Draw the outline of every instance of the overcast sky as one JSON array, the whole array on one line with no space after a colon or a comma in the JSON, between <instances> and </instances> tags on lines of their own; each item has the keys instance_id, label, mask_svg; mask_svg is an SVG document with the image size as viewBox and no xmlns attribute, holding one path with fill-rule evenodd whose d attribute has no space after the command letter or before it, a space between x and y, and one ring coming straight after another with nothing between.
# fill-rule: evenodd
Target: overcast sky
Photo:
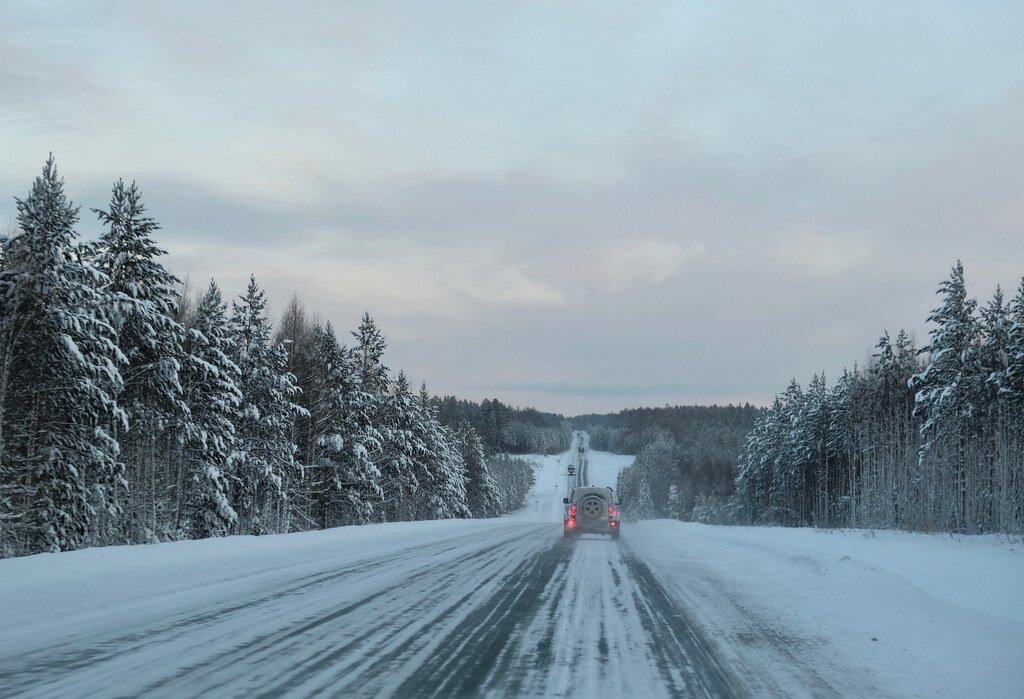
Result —
<instances>
[{"instance_id":1,"label":"overcast sky","mask_svg":"<svg viewBox=\"0 0 1024 699\"><path fill-rule=\"evenodd\" d=\"M214 276L230 297L242 293L250 272L266 287L277 313L293 293L341 330L354 330L364 309L376 318L389 340L388 362L431 390L572 414L648 405L769 401L789 380L862 362L882 331L906 327L923 342L937 287L958 258L964 261L970 293L985 302L999 283L1012 295L1024 270L1024 2L678 2L521 2L336 2L7 2L0 28L0 223L8 226L50 150L82 210L105 204L114 178L136 179L161 232L170 270L200 286ZM87 238L98 230L90 215L79 228Z\"/></svg>"}]
</instances>

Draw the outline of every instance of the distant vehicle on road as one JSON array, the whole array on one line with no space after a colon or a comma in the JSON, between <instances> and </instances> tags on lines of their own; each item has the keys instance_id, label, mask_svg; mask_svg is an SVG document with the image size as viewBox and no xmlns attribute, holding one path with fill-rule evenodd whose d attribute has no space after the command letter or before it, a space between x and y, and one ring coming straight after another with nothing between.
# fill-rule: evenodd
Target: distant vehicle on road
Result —
<instances>
[{"instance_id":1,"label":"distant vehicle on road","mask_svg":"<svg viewBox=\"0 0 1024 699\"><path fill-rule=\"evenodd\" d=\"M570 537L585 533L609 534L613 539L618 539L621 531L621 522L618 508L619 503L615 496L613 489L596 487L577 487L572 492L571 496L563 499L563 503L568 505L563 522L563 537Z\"/></svg>"}]
</instances>

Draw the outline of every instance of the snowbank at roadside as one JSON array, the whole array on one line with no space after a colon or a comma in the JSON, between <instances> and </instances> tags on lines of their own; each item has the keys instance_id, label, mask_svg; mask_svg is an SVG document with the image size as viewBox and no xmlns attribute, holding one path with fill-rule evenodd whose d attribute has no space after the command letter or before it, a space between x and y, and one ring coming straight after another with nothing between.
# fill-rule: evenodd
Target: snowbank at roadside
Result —
<instances>
[{"instance_id":1,"label":"snowbank at roadside","mask_svg":"<svg viewBox=\"0 0 1024 699\"><path fill-rule=\"evenodd\" d=\"M792 679L789 668L801 665L832 687L846 687L844 694L863 696L949 696L1016 697L1024 686L1024 602L1020 593L1024 572L1024 546L989 536L965 537L884 532L710 526L663 520L626 525L623 537L681 603L692 610L709 635L736 666L756 674L766 667L778 669L766 686L790 686L799 696L814 678Z\"/></svg>"},{"instance_id":2,"label":"snowbank at roadside","mask_svg":"<svg viewBox=\"0 0 1024 699\"><path fill-rule=\"evenodd\" d=\"M691 525L701 529L701 536L728 544L763 548L792 558L811 552L820 556L822 564L837 569L847 564L857 564L893 574L927 594L960 607L1024 623L1024 542L1014 542L1003 536L958 536L870 530L825 530L766 527L722 527Z\"/></svg>"}]
</instances>

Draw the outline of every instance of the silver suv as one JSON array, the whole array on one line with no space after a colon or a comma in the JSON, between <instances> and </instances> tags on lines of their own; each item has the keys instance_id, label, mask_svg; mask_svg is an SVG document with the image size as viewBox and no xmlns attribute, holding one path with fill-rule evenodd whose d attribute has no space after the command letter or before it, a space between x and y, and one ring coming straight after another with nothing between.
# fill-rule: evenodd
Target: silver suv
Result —
<instances>
[{"instance_id":1,"label":"silver suv","mask_svg":"<svg viewBox=\"0 0 1024 699\"><path fill-rule=\"evenodd\" d=\"M567 505L563 519L563 533L566 538L585 533L609 534L613 539L619 539L621 525L618 508L619 502L611 488L588 487L576 487L569 498L563 498L563 504Z\"/></svg>"}]
</instances>

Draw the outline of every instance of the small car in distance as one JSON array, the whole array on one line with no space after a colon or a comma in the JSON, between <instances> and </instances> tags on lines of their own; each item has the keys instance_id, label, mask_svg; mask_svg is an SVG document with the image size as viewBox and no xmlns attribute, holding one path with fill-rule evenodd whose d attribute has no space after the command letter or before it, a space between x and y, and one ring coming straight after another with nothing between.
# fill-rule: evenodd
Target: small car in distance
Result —
<instances>
[{"instance_id":1,"label":"small car in distance","mask_svg":"<svg viewBox=\"0 0 1024 699\"><path fill-rule=\"evenodd\" d=\"M563 520L563 537L570 537L586 533L605 534L610 535L612 539L618 539L621 531L621 522L618 507L619 503L612 488L588 487L576 487L569 498L563 498L563 504L567 505Z\"/></svg>"}]
</instances>

